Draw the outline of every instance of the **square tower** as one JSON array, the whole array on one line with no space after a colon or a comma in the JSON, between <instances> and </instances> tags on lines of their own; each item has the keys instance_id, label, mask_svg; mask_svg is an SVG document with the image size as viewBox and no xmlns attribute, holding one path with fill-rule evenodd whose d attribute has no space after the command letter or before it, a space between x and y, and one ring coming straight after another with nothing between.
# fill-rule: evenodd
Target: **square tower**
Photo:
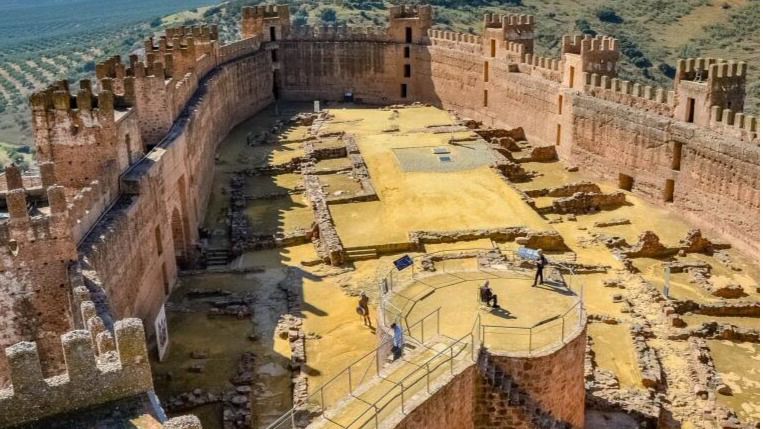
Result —
<instances>
[{"instance_id":1,"label":"square tower","mask_svg":"<svg viewBox=\"0 0 763 429\"><path fill-rule=\"evenodd\" d=\"M534 25L535 21L532 15L522 15L510 14L508 15L484 14L483 45L483 52L486 52L488 56L495 57L497 50L501 47L506 46L511 54L518 59L524 58L524 54L533 54L534 50Z\"/></svg>"},{"instance_id":2,"label":"square tower","mask_svg":"<svg viewBox=\"0 0 763 429\"><path fill-rule=\"evenodd\" d=\"M243 7L242 12L241 32L243 39L251 38L258 34L262 35L264 41L276 41L287 37L290 31L290 15L288 5L261 5L263 6Z\"/></svg>"},{"instance_id":3,"label":"square tower","mask_svg":"<svg viewBox=\"0 0 763 429\"><path fill-rule=\"evenodd\" d=\"M564 61L563 84L566 87L583 90L585 86L585 73L596 73L603 76L617 77L617 62L619 58L619 44L616 38L599 35L595 37L575 35L577 36L564 36L562 46L562 60Z\"/></svg>"},{"instance_id":4,"label":"square tower","mask_svg":"<svg viewBox=\"0 0 763 429\"><path fill-rule=\"evenodd\" d=\"M388 36L393 42L409 44L422 44L427 34L427 30L432 26L433 18L433 11L430 5L409 6L407 5L397 5L389 8L389 26L387 30Z\"/></svg>"},{"instance_id":5,"label":"square tower","mask_svg":"<svg viewBox=\"0 0 763 429\"><path fill-rule=\"evenodd\" d=\"M714 106L718 106L719 111L730 110L731 116L744 110L745 89L747 65L743 62L736 62L713 58L678 59L674 83L677 99L674 115L678 119L704 126L720 119L712 118L711 110Z\"/></svg>"}]
</instances>

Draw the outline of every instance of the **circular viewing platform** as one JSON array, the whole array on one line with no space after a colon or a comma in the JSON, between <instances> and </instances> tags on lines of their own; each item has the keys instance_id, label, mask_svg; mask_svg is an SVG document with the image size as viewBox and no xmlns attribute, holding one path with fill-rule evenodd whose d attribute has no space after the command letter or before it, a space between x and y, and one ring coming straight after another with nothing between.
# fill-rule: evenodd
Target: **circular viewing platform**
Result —
<instances>
[{"instance_id":1,"label":"circular viewing platform","mask_svg":"<svg viewBox=\"0 0 763 429\"><path fill-rule=\"evenodd\" d=\"M463 251L448 251L426 254L413 258L414 263L402 270L392 269L382 283L382 322L387 326L396 321L402 322L412 340L423 342L437 335L458 339L471 332L477 341L494 353L528 356L548 353L557 349L579 334L586 321L586 317L581 298L569 287L575 280L574 271L563 264L551 263L544 270L544 283L533 286L535 270L531 261L522 260L514 254L504 254L495 249L474 249ZM497 297L498 307L488 305L480 301L480 287L486 282Z\"/></svg>"}]
</instances>

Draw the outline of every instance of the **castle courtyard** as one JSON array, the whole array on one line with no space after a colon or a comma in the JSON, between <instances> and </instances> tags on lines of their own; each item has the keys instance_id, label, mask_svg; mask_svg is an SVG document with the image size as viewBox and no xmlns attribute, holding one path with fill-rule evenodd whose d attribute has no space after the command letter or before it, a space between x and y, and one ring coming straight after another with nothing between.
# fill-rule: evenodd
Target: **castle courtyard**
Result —
<instances>
[{"instance_id":1,"label":"castle courtyard","mask_svg":"<svg viewBox=\"0 0 763 429\"><path fill-rule=\"evenodd\" d=\"M295 124L290 118L312 111L312 104L278 103L235 128L219 147L215 171L216 194L208 207L204 223L215 246L229 246L230 196L238 182L248 198L241 210L249 215L252 233L291 235L310 226L313 214L304 191L304 168L263 176L251 171L251 159L262 159L258 167L272 168L305 156L304 141L320 146L353 136L378 197L371 201L340 201L328 206L343 246L365 250L349 266L333 268L320 264L313 244L299 244L269 249L244 251L226 265L207 269L220 272L182 275L168 307L171 337L169 359L153 365L159 397L169 402L196 389L218 396L231 389L244 354L253 352L251 414L253 427L265 428L292 407L291 351L286 333L297 324L305 339L307 395L323 390L324 400L338 402L346 392L333 379L354 364L357 385L375 383L368 371L369 355L377 346L378 321L402 320L413 327L411 336L436 343L438 335L459 339L471 330L477 315L489 327L486 344L496 349L519 353L555 346L580 322L575 304L581 300L589 319L587 363L596 377L609 377L597 395L631 395L634 401L649 401L644 372L650 357L635 345L645 338L632 328L646 323L673 324L649 289L662 289L664 264L709 266L709 284L739 284L745 296L726 300L699 286L689 273L677 272L670 277L670 299L711 305L759 301L758 263L731 248L713 256L693 253L663 257L651 255L633 258L630 270L605 242L615 236L635 245L645 231L653 231L666 247L676 247L693 227L673 211L649 203L627 191L624 205L571 216L544 212L543 207L551 206L555 197L522 198L521 193L591 182L605 193L618 192L617 187L580 171L568 171L561 162L527 160L521 164L532 177L519 183L507 182L492 166L502 155L475 131L458 125L462 121L452 113L429 106L374 107L331 103L320 126ZM570 269L553 274L546 286L531 288L533 272L523 265L510 269L480 267L479 254L493 252L512 257L522 244L495 236L491 229L526 228L558 234L565 248L546 251L548 258ZM328 197L352 197L363 190L346 156L317 160L315 172ZM690 353L689 345L673 338L671 328L648 338L648 347L660 357L661 372L675 380L686 379L692 370L676 353ZM726 402L742 416L759 414L756 375L727 368L723 376L734 389ZM477 229L467 237L440 238L416 251L394 251L413 231L455 231ZM711 340L710 351L745 366L759 361L759 348L737 348L722 340ZM757 326L758 318L733 316L707 316L689 311L678 316L690 330L717 319L744 328ZM201 410L204 427L223 427L223 400L194 408L177 407L176 413ZM476 291L486 279L499 297L502 310L480 308ZM360 291L371 296L373 328L366 327L355 311ZM589 413L590 427L606 427L604 417L638 426L626 413ZM209 310L235 304L242 299L250 305L252 314L215 316ZM414 273L396 271L392 262L406 254L417 260ZM388 277L400 284L392 296L381 299L379 283ZM356 405L337 414L350 422L365 411ZM424 272L419 264L428 255L443 255ZM691 396L693 385L670 391L678 399ZM433 149L446 149L451 161L440 161ZM376 398L388 395L383 383L377 388ZM529 327L561 315L532 332Z\"/></svg>"},{"instance_id":2,"label":"castle courtyard","mask_svg":"<svg viewBox=\"0 0 763 429\"><path fill-rule=\"evenodd\" d=\"M632 78L623 58L635 52L632 43L601 34L565 35L555 42L554 57L541 56L534 15L485 13L481 30L464 33L442 30L430 5L390 5L386 27L305 26L287 5L245 6L236 13L237 28L218 24L164 28L127 55L98 59L93 80L59 81L30 95L29 105L37 166L31 172L11 163L0 176L0 387L0 428L279 429L750 429L760 427L760 180L758 119L747 110L748 77L758 69L739 60L699 57L656 66L673 84L665 88Z\"/></svg>"}]
</instances>

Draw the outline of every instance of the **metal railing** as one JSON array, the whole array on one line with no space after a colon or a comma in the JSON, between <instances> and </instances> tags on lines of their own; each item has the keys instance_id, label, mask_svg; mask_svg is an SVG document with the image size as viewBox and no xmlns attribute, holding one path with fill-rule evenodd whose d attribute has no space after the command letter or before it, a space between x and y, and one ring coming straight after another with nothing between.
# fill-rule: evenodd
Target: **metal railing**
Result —
<instances>
[{"instance_id":1,"label":"metal railing","mask_svg":"<svg viewBox=\"0 0 763 429\"><path fill-rule=\"evenodd\" d=\"M462 248L460 249L449 249L420 255L413 257L413 264L402 270L391 269L380 283L380 309L383 316L382 320L387 327L394 320L406 320L407 316L415 303L423 297L442 287L453 285L464 281L503 277L531 278L530 271L519 268L515 252L502 252L507 258L507 270L498 271L484 268L479 265L478 259L475 255L484 254L498 250L494 248ZM433 271L422 268L423 259L436 259L432 263ZM459 253L465 254L459 257Z\"/></svg>"},{"instance_id":2,"label":"metal railing","mask_svg":"<svg viewBox=\"0 0 763 429\"><path fill-rule=\"evenodd\" d=\"M382 421L390 415L399 411L404 414L414 395L426 390L427 394L432 394L432 381L446 374L455 375L455 362L459 359L467 359L471 362L476 346L471 332L461 338L453 341L444 349L422 362L406 361L399 367L393 368L403 373L392 371L386 376L381 374L382 384L388 386L381 391L374 392L375 400L367 400L358 395L352 397L361 405L360 410L353 412L351 406L346 410L338 410L338 416L328 416L324 414L325 422L330 423L329 427L335 427L345 429L377 429Z\"/></svg>"},{"instance_id":3,"label":"metal railing","mask_svg":"<svg viewBox=\"0 0 763 429\"><path fill-rule=\"evenodd\" d=\"M556 347L565 344L569 338L575 334L579 328L587 323L582 300L578 300L564 312L536 323L531 326L491 325L481 324L479 333L480 343L492 351L518 353L531 356Z\"/></svg>"},{"instance_id":4,"label":"metal railing","mask_svg":"<svg viewBox=\"0 0 763 429\"><path fill-rule=\"evenodd\" d=\"M267 429L274 429L297 428L296 421L301 413L308 412L322 414L329 408L337 404L344 399L355 396L352 394L363 384L380 375L384 360L390 355L392 345L390 339L384 341L376 348L365 354L309 394L305 404L296 406L291 409L271 424ZM440 309L438 308L423 317L418 321L404 329L406 340L425 348L428 341L440 334Z\"/></svg>"},{"instance_id":5,"label":"metal railing","mask_svg":"<svg viewBox=\"0 0 763 429\"><path fill-rule=\"evenodd\" d=\"M413 324L407 324L407 316L415 303L438 288L485 278L531 278L533 272L519 267L519 258L514 252L504 253L508 258L507 269L496 270L480 267L476 254L496 250L481 248L444 250L414 257L414 264L401 271L391 270L381 284L380 303L384 324L398 323L405 327L407 341L417 344L421 352L401 359L402 363L385 368L384 363L391 352L391 340L384 341L375 349L361 357L310 394L305 404L293 408L270 425L267 429L290 429L304 426L311 416L321 415L326 427L376 429L385 418L397 411L405 412L413 394L425 391L431 393L431 381L447 373L448 367L453 375L455 362L460 359L476 362L482 346L498 352L520 353L526 356L531 356L567 343L586 321L582 298L564 312L529 326L494 325L484 324L478 312L470 331L461 338L454 340L440 333L440 308L436 309ZM433 262L435 271L421 269L421 259L442 254L453 254L464 253L463 257L447 257ZM573 268L561 262L550 261L550 265L569 274L567 279L561 278L566 286L570 286L575 273ZM431 347L426 343L436 337L442 338L449 342L441 351ZM452 279L431 280L442 274L448 274Z\"/></svg>"}]
</instances>

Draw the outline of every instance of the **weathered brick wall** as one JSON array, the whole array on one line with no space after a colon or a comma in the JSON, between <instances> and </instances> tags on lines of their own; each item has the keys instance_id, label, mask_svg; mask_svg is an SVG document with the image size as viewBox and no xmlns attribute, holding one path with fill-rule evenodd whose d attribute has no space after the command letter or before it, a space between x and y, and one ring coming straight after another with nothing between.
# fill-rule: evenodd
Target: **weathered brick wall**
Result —
<instances>
[{"instance_id":1,"label":"weathered brick wall","mask_svg":"<svg viewBox=\"0 0 763 429\"><path fill-rule=\"evenodd\" d=\"M6 251L0 253L0 388L8 384L8 366L3 349L19 341L34 341L38 343L44 374L49 375L59 370L63 362L60 346L59 335L73 328L70 297L71 289L68 274L68 267L76 258L75 245L68 228L69 222L63 187L49 187L48 198L51 203L51 217L28 217L26 210L26 192L22 189L11 190L7 196L10 218L6 223L0 224L0 241L4 248L11 248L10 243L17 244L17 253Z\"/></svg>"},{"instance_id":2,"label":"weathered brick wall","mask_svg":"<svg viewBox=\"0 0 763 429\"><path fill-rule=\"evenodd\" d=\"M222 66L201 83L199 89L190 102L189 110L178 119L169 134L147 158L134 165L122 178L124 195L79 248L86 281L104 288L108 293L111 309L115 317L135 316L143 319L150 333L153 329L153 320L166 295L165 283L173 285L176 277L176 247L189 256L197 239L197 230L211 189L214 155L217 145L233 126L257 112L272 101L269 55L262 51ZM182 232L173 236L173 215L177 211L181 225L174 230ZM155 243L157 226L162 239L161 254Z\"/></svg>"},{"instance_id":3,"label":"weathered brick wall","mask_svg":"<svg viewBox=\"0 0 763 429\"><path fill-rule=\"evenodd\" d=\"M401 102L400 85L404 82L403 75L403 46L388 42L372 41L307 41L285 40L279 41L278 55L281 59L282 66L280 72L282 83L280 91L284 98L299 100L312 100L316 99L341 100L346 91L351 90L356 98L365 102L379 104ZM408 100L415 100L414 95L409 92Z\"/></svg>"},{"instance_id":4,"label":"weathered brick wall","mask_svg":"<svg viewBox=\"0 0 763 429\"><path fill-rule=\"evenodd\" d=\"M466 53L461 50L448 49L438 45L422 48L417 59L420 64L414 94L420 94L427 101L445 108L455 110L465 117L483 121L486 125L500 127L511 127L522 126L529 137L548 142L554 142L556 133L556 125L560 120L557 103L560 90L558 82L517 72L509 72L509 65L504 59L485 57L482 52ZM485 82L484 70L486 61L488 70L488 81ZM487 106L485 106L485 89L487 93Z\"/></svg>"},{"instance_id":5,"label":"weathered brick wall","mask_svg":"<svg viewBox=\"0 0 763 429\"><path fill-rule=\"evenodd\" d=\"M645 196L653 202L675 208L701 226L722 234L751 253L759 252L759 147L750 143L726 138L712 131L610 102L578 94L573 98L570 116L565 119L571 132L570 139L564 141L560 152L568 161L604 178L616 182L620 173L633 177L633 191ZM673 202L664 203L666 180L674 180ZM681 146L680 155L673 155L676 144ZM681 159L677 170L673 162L676 156Z\"/></svg>"},{"instance_id":6,"label":"weathered brick wall","mask_svg":"<svg viewBox=\"0 0 763 429\"><path fill-rule=\"evenodd\" d=\"M472 404L477 384L477 380L480 376L475 366L472 365L453 378L449 383L438 390L404 417L400 422L395 425L395 429L466 429L474 427L474 408Z\"/></svg>"},{"instance_id":7,"label":"weathered brick wall","mask_svg":"<svg viewBox=\"0 0 763 429\"><path fill-rule=\"evenodd\" d=\"M59 339L59 352L66 356L65 374L45 379L40 367L40 358L38 354L38 345L32 342L20 342L8 348L13 389L0 389L0 427L10 427L75 410L82 409L141 394L154 390L146 347L143 327L138 319L126 319L115 323L114 335L107 341L100 341L96 349L91 335L93 331L81 330L68 332Z\"/></svg>"},{"instance_id":8,"label":"weathered brick wall","mask_svg":"<svg viewBox=\"0 0 763 429\"><path fill-rule=\"evenodd\" d=\"M454 48L447 43L416 48L415 79L410 92L420 100L454 110L464 116L482 121L491 126L505 127L522 126L530 140L546 144L559 144L557 152L562 159L616 184L620 174L631 176L634 182L633 190L656 204L675 209L701 226L722 235L751 254L759 253L759 146L740 140L734 133L721 133L671 118L668 107L641 109L642 104L632 103L607 91L593 91L589 94L566 88L553 76L534 73L539 67L527 64L511 65L499 56L491 59L487 53ZM674 145L681 144L680 169L674 170ZM672 180L674 188L671 202L665 192L668 180ZM488 70L485 82L485 62Z\"/></svg>"},{"instance_id":9,"label":"weathered brick wall","mask_svg":"<svg viewBox=\"0 0 763 429\"><path fill-rule=\"evenodd\" d=\"M555 418L570 424L572 428L582 429L585 421L585 398L584 369L586 338L586 330L582 329L581 333L563 347L546 355L533 357L513 357L490 353L491 362L511 377L519 392L523 392L528 399L524 407L510 406L506 401L505 395L487 384L484 378L477 379L480 386L477 391L480 396L476 399L475 428L480 429L504 428L509 429L526 428L530 429L536 427L529 421L531 417L526 411L538 408L550 414Z\"/></svg>"}]
</instances>

